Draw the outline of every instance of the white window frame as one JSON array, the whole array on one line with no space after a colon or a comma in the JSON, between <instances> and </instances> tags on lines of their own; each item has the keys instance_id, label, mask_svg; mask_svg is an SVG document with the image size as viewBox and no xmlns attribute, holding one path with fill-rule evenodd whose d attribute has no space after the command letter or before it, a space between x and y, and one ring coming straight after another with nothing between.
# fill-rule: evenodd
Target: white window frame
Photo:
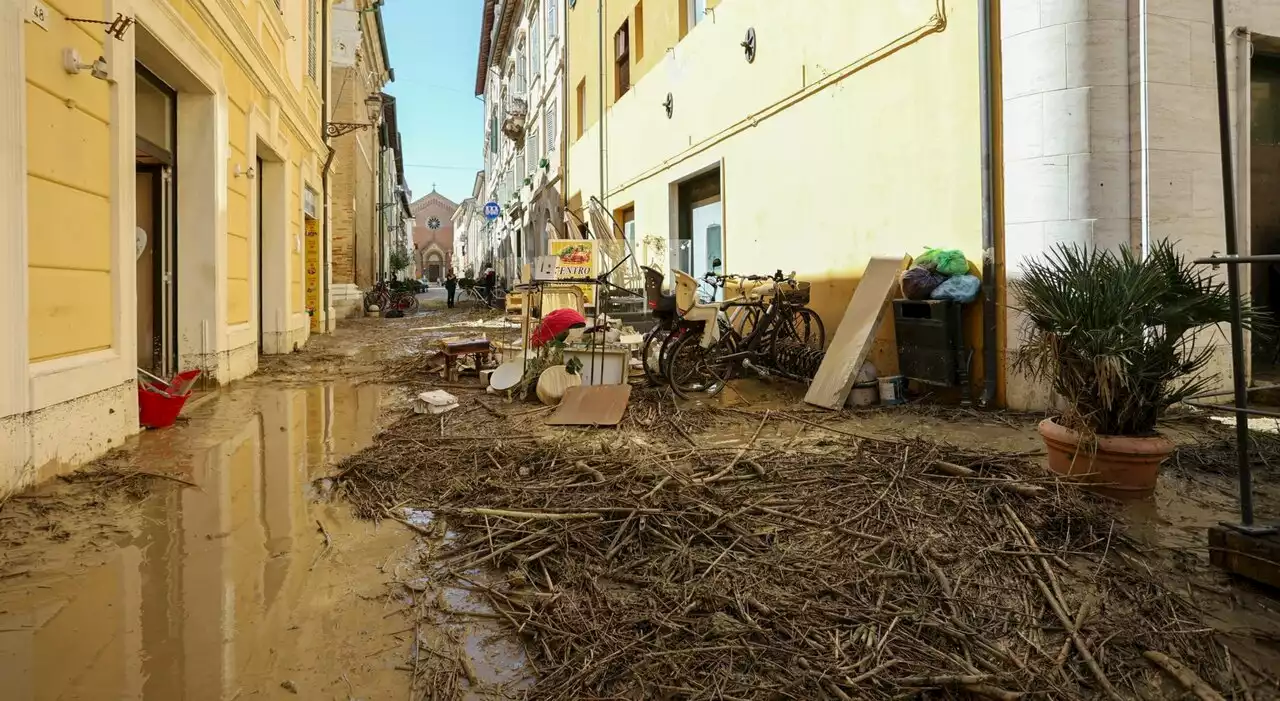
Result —
<instances>
[{"instance_id":1,"label":"white window frame","mask_svg":"<svg viewBox=\"0 0 1280 701\"><path fill-rule=\"evenodd\" d=\"M686 4L688 21L688 27L690 31L705 19L706 13L706 0L686 0ZM702 11L700 16L698 12L698 5L702 4Z\"/></svg>"}]
</instances>

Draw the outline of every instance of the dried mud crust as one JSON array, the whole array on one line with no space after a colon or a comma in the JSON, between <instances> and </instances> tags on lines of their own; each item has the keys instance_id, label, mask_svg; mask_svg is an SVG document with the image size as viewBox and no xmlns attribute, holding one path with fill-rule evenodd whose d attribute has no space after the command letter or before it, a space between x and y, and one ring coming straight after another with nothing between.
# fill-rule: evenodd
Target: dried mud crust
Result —
<instances>
[{"instance_id":1,"label":"dried mud crust","mask_svg":"<svg viewBox=\"0 0 1280 701\"><path fill-rule=\"evenodd\" d=\"M639 393L618 431L549 430L541 425L542 411L473 396L444 417L407 417L382 434L374 446L340 464L336 488L365 518L405 520L402 508L429 510L457 534L422 572L435 586L464 586L486 598L493 616L523 643L535 678L529 698L893 698L929 689L987 698L1172 698L1183 688L1151 660L1166 656L1224 694L1276 697L1275 646L1260 629L1214 625L1182 575L1200 565L1194 556L1152 556L1133 538L1115 505L1054 481L1031 454L954 446L928 440L861 435L826 417L780 412L755 413L681 408L658 393ZM467 669L455 660L421 660L414 672L461 690ZM422 613L433 622L462 614L438 605Z\"/></svg>"}]
</instances>

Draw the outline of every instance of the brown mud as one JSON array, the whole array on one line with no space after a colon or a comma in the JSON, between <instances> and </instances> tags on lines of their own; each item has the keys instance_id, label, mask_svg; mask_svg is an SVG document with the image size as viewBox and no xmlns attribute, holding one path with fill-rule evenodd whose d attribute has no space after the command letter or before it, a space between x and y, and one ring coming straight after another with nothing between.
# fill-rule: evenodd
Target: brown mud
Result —
<instances>
[{"instance_id":1,"label":"brown mud","mask_svg":"<svg viewBox=\"0 0 1280 701\"><path fill-rule=\"evenodd\" d=\"M263 358L259 375L200 397L174 428L148 433L68 479L54 481L0 503L0 672L5 698L40 699L314 699L493 698L517 696L533 682L535 668L484 590L503 584L502 571L477 570L466 588L423 579L441 550L455 544L454 523L424 512L397 513L404 521L355 519L346 500L330 495L337 464L376 442L377 433L407 415L408 387L441 384L435 368L420 360L425 343L448 336L510 333L487 326L492 312L431 309L407 319L349 319L332 335L316 337L298 354ZM1205 528L1236 513L1235 481L1229 429L1200 417L1166 423L1182 447L1164 472L1154 500L1124 506L1119 513L1144 567L1197 614L1194 624L1215 630L1236 654L1254 656L1265 669L1279 669L1280 606L1272 594L1227 576L1208 565ZM620 438L658 445L646 433L671 434L673 422L698 440L720 447L743 445L758 429L760 443L787 446L819 440L827 427L872 438L916 439L973 450L1024 454L1035 465L1041 445L1034 426L1041 416L922 405L828 413L806 407L793 383L740 381L705 407L638 390L621 431L560 430L605 452ZM521 414L533 433L542 431L537 403L507 405L464 382L452 391L465 401L438 426L465 425L474 430L497 416ZM1280 518L1280 443L1261 441L1257 504L1263 519ZM1252 686L1253 698L1280 698L1276 684Z\"/></svg>"},{"instance_id":2,"label":"brown mud","mask_svg":"<svg viewBox=\"0 0 1280 701\"><path fill-rule=\"evenodd\" d=\"M305 352L263 358L258 375L192 399L175 427L142 433L94 464L0 502L0 699L210 699L400 699L409 694L410 676L404 669L424 649L468 651L480 676L497 684L521 677L522 653L508 641L490 642L497 630L484 623L415 631L404 615L414 604L417 564L432 548L399 524L354 519L347 505L328 498L328 477L335 463L367 446L408 399L405 391L381 384L385 360L415 350L422 338L449 332L413 330L492 315L427 313L396 320L360 319L344 323L334 335L315 337ZM462 605L478 606L466 592L452 592Z\"/></svg>"}]
</instances>

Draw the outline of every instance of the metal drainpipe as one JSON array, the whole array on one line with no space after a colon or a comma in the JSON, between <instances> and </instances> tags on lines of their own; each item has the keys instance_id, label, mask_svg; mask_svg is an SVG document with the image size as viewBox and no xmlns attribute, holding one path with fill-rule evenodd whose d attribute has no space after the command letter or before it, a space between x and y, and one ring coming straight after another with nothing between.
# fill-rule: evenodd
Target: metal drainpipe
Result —
<instances>
[{"instance_id":1,"label":"metal drainpipe","mask_svg":"<svg viewBox=\"0 0 1280 701\"><path fill-rule=\"evenodd\" d=\"M386 279L385 261L386 257L385 248L386 209L383 205L382 199L386 193L385 180L386 160L379 127L375 134L375 142L377 146L378 182L378 188L374 203L377 210L377 238L378 242L376 271L378 271L378 282Z\"/></svg>"},{"instance_id":2,"label":"metal drainpipe","mask_svg":"<svg viewBox=\"0 0 1280 701\"><path fill-rule=\"evenodd\" d=\"M600 190L601 202L607 211L606 145L605 138L605 92L606 88L605 37L605 0L599 0L598 7L599 78L599 113L598 117L599 133L599 158Z\"/></svg>"},{"instance_id":3,"label":"metal drainpipe","mask_svg":"<svg viewBox=\"0 0 1280 701\"><path fill-rule=\"evenodd\" d=\"M328 311L332 308L331 297L331 277L332 235L330 215L330 170L333 154L326 128L329 120L329 85L331 74L329 59L329 19L332 8L332 3L323 3L322 7L321 30L321 85L322 101L319 119L322 139L328 152L322 175L322 222L324 235L321 240L320 253L323 264L321 268L322 273L321 296L324 322L322 332L327 332L330 321Z\"/></svg>"},{"instance_id":4,"label":"metal drainpipe","mask_svg":"<svg viewBox=\"0 0 1280 701\"><path fill-rule=\"evenodd\" d=\"M998 334L996 287L994 194L995 190L993 80L994 71L991 0L979 0L980 117L981 125L982 176L981 193L982 204L983 290L983 364L984 386L979 402L980 407L990 407L994 402L997 394Z\"/></svg>"},{"instance_id":5,"label":"metal drainpipe","mask_svg":"<svg viewBox=\"0 0 1280 701\"><path fill-rule=\"evenodd\" d=\"M567 147L569 136L569 115L571 107L569 103L570 59L568 48L569 18L567 6L557 5L557 23L563 16L563 27L557 26L557 32L561 45L561 89L560 108L562 117L557 120L557 127L563 125L557 142L560 165L560 185L562 204L561 221L556 231L564 230L561 236L568 238L568 226L563 213L568 210L569 190ZM559 4L561 0L551 0Z\"/></svg>"}]
</instances>

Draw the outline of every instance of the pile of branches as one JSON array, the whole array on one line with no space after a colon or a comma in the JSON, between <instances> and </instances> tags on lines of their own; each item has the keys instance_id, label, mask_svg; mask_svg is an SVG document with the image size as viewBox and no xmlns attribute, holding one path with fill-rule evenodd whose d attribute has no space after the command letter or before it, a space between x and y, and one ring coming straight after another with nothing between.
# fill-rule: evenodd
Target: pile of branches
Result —
<instances>
[{"instance_id":1,"label":"pile of branches","mask_svg":"<svg viewBox=\"0 0 1280 701\"><path fill-rule=\"evenodd\" d=\"M683 699L687 698L886 699L923 694L939 698L1168 698L1173 688L1233 690L1249 684L1187 602L1161 585L1159 575L1140 565L1107 504L1050 481L1025 455L987 453L915 441L875 440L829 430L800 437L767 414L742 427L751 440L717 448L677 435L573 432L549 436L509 419L472 432L449 431L426 417L410 417L383 434L375 446L343 462L339 485L364 517L397 519L400 508L431 509L455 534L426 575L441 586L463 585L486 596L494 612L522 640L536 676L529 699Z\"/></svg>"}]
</instances>

